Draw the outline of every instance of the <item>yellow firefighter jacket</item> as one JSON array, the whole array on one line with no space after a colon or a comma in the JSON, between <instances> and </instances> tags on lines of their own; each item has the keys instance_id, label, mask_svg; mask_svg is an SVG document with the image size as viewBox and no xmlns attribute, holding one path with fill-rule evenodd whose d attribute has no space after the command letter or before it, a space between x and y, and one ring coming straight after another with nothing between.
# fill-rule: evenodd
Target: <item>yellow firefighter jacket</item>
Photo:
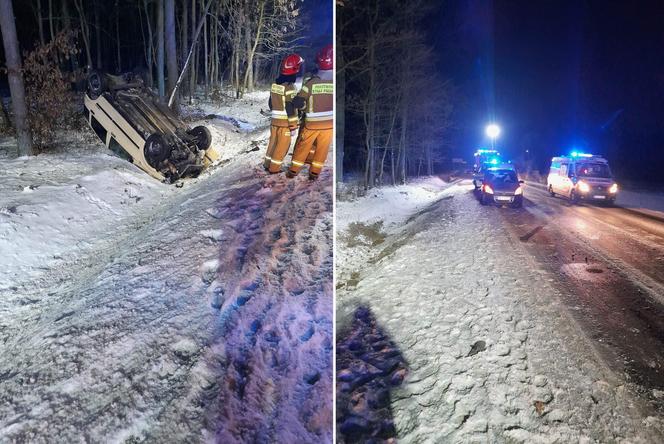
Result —
<instances>
[{"instance_id":1,"label":"yellow firefighter jacket","mask_svg":"<svg viewBox=\"0 0 664 444\"><path fill-rule=\"evenodd\" d=\"M293 101L296 108L304 108L305 112L305 128L316 130L333 129L333 115L334 93L332 80L324 80L317 76L313 76L304 85Z\"/></svg>"},{"instance_id":2,"label":"yellow firefighter jacket","mask_svg":"<svg viewBox=\"0 0 664 444\"><path fill-rule=\"evenodd\" d=\"M292 103L293 98L297 95L297 91L293 83L285 83L281 84L273 83L271 86L270 103L271 113L271 125L279 127L288 127L295 128L298 124L298 119L297 114L294 110Z\"/></svg>"}]
</instances>

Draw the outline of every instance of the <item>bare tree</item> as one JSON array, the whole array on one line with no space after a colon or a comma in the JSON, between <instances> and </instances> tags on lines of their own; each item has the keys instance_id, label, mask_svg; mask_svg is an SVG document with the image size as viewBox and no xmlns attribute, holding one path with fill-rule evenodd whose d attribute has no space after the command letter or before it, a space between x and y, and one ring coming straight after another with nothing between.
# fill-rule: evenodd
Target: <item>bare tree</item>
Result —
<instances>
[{"instance_id":1,"label":"bare tree","mask_svg":"<svg viewBox=\"0 0 664 444\"><path fill-rule=\"evenodd\" d=\"M92 66L92 61L90 47L90 36L88 22L86 18L84 7L83 0L74 0L75 6L77 10L79 17L81 29L82 38L83 38L86 56L87 65L91 67ZM63 1L66 3L66 0Z\"/></svg>"},{"instance_id":2,"label":"bare tree","mask_svg":"<svg viewBox=\"0 0 664 444\"><path fill-rule=\"evenodd\" d=\"M338 97L343 94L344 100L337 100L337 132L343 139L338 142L344 151L342 159L350 157L356 164L354 169L363 171L365 188L386 184L388 175L392 184L405 183L410 175L433 174L436 157L433 147L440 148L450 124L451 107L448 82L438 78L431 53L420 30L420 22L427 13L427 2L416 0L407 3L394 0L357 0L338 6L337 47L338 63L336 72ZM344 125L351 118L362 125L352 125L353 132L349 134ZM426 93L422 93L422 85L426 85Z\"/></svg>"},{"instance_id":3,"label":"bare tree","mask_svg":"<svg viewBox=\"0 0 664 444\"><path fill-rule=\"evenodd\" d=\"M16 129L19 155L34 155L30 128L27 118L27 110L24 84L21 69L21 59L19 53L19 46L17 38L14 14L11 0L0 0L0 28L2 32L5 56L7 61L7 71L14 116L14 125Z\"/></svg>"},{"instance_id":4,"label":"bare tree","mask_svg":"<svg viewBox=\"0 0 664 444\"><path fill-rule=\"evenodd\" d=\"M173 101L169 101L169 106L176 110L178 109L178 96L176 89L178 74L177 54L175 22L175 4L174 0L165 0L165 27L166 53L168 77L168 93L173 97Z\"/></svg>"},{"instance_id":5,"label":"bare tree","mask_svg":"<svg viewBox=\"0 0 664 444\"><path fill-rule=\"evenodd\" d=\"M164 0L157 0L156 6L157 8L157 75L159 96L163 99L165 95L164 59Z\"/></svg>"}]
</instances>

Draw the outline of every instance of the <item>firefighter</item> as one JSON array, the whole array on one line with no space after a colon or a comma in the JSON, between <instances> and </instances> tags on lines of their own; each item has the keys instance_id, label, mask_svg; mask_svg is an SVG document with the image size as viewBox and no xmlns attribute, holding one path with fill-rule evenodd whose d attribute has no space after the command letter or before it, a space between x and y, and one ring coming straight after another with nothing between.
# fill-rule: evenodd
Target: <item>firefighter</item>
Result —
<instances>
[{"instance_id":1,"label":"firefighter","mask_svg":"<svg viewBox=\"0 0 664 444\"><path fill-rule=\"evenodd\" d=\"M333 80L333 45L328 45L317 54L316 60L319 71L305 83L301 90L293 100L294 108L305 110L304 124L300 131L295 147L291 165L287 174L291 178L296 176L309 157L311 162L309 170L309 177L312 181L317 178L321 171L327 156L333 133L333 105L334 101Z\"/></svg>"},{"instance_id":2,"label":"firefighter","mask_svg":"<svg viewBox=\"0 0 664 444\"><path fill-rule=\"evenodd\" d=\"M297 130L298 122L298 116L292 102L297 93L295 86L296 76L304 60L298 54L290 54L282 62L280 68L280 75L271 86L271 91L268 105L271 111L271 122L270 137L263 167L271 173L281 173L281 166L291 144L291 138Z\"/></svg>"}]
</instances>

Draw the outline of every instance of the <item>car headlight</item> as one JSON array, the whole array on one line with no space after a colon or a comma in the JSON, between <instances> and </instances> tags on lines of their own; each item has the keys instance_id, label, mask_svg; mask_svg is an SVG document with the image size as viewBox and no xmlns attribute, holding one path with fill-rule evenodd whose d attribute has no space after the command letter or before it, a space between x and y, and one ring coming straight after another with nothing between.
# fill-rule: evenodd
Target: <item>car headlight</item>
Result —
<instances>
[{"instance_id":1,"label":"car headlight","mask_svg":"<svg viewBox=\"0 0 664 444\"><path fill-rule=\"evenodd\" d=\"M523 190L521 186L519 186L515 191L514 195L521 195L523 194Z\"/></svg>"},{"instance_id":2,"label":"car headlight","mask_svg":"<svg viewBox=\"0 0 664 444\"><path fill-rule=\"evenodd\" d=\"M617 193L618 189L618 185L615 183L609 188L608 192L613 194Z\"/></svg>"},{"instance_id":3,"label":"car headlight","mask_svg":"<svg viewBox=\"0 0 664 444\"><path fill-rule=\"evenodd\" d=\"M580 192L585 193L589 192L590 191L590 187L587 183L583 181L579 181L577 184L577 186Z\"/></svg>"},{"instance_id":4,"label":"car headlight","mask_svg":"<svg viewBox=\"0 0 664 444\"><path fill-rule=\"evenodd\" d=\"M490 194L494 194L494 192L492 188L487 184L485 184L483 185L484 191L485 193Z\"/></svg>"}]
</instances>

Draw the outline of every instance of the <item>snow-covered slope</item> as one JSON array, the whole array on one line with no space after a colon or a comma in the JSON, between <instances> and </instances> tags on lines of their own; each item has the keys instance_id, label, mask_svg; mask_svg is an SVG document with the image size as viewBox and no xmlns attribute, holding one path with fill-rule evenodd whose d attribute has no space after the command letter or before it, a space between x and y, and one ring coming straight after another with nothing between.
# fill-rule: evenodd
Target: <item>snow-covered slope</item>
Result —
<instances>
[{"instance_id":1,"label":"snow-covered slope","mask_svg":"<svg viewBox=\"0 0 664 444\"><path fill-rule=\"evenodd\" d=\"M396 436L401 443L480 442L559 443L576 442L662 442L662 418L648 415L646 409L622 379L608 370L563 308L552 278L512 241L500 224L487 217L471 193L472 186L453 185L428 206L420 209L376 243L359 242L350 224L365 206L371 208L374 217L380 213L381 201L360 201L339 206L337 215L349 228L338 234L339 258L359 255L365 259L354 270L338 262L344 273L339 276L337 299L337 416L341 442L352 442L374 436L386 439ZM392 198L382 205L387 216L399 203Z\"/></svg>"},{"instance_id":2,"label":"snow-covered slope","mask_svg":"<svg viewBox=\"0 0 664 444\"><path fill-rule=\"evenodd\" d=\"M75 158L48 156L16 161L6 169L13 176L9 198L2 194L1 208L12 208L0 214L0 246L13 248L9 271L2 269L0 294L0 435L9 441L46 441L56 436L60 441L127 442L330 442L332 433L332 281L332 223L331 176L328 169L316 183L303 176L290 180L282 176L267 176L260 167L268 135L267 120L258 115L254 132L223 119L208 122L223 158L221 164L178 188L157 183L128 163L102 154ZM58 166L69 163L58 179L41 182L35 190L24 191L49 164ZM256 115L264 100L233 102L239 116Z\"/></svg>"}]
</instances>

